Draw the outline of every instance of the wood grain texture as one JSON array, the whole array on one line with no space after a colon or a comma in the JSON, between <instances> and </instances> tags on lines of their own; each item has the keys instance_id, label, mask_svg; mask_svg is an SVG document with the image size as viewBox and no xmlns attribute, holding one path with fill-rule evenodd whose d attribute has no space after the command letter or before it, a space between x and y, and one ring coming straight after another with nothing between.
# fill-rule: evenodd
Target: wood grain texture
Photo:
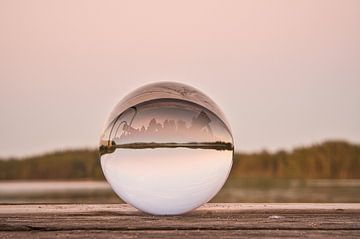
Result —
<instances>
[{"instance_id":1,"label":"wood grain texture","mask_svg":"<svg viewBox=\"0 0 360 239\"><path fill-rule=\"evenodd\" d=\"M170 238L221 238L264 237L307 237L322 238L328 237L337 238L360 238L360 204L207 204L200 208L184 215L178 216L154 216L142 213L126 204L98 204L94 205L86 204L47 204L43 205L31 204L29 205L0 205L0 238L137 238Z\"/></svg>"}]
</instances>

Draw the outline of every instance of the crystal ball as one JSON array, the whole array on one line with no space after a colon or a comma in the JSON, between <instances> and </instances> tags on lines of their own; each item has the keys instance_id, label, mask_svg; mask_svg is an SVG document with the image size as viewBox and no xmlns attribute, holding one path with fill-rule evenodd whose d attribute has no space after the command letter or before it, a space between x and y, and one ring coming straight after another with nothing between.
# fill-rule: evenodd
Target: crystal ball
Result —
<instances>
[{"instance_id":1,"label":"crystal ball","mask_svg":"<svg viewBox=\"0 0 360 239\"><path fill-rule=\"evenodd\" d=\"M130 93L117 104L107 121L100 139L100 157L102 169L107 181L118 196L129 204L144 212L156 215L173 215L185 213L198 207L212 199L223 186L231 170L233 159L233 139L229 124L219 107L207 96L195 88L183 84L171 82L162 82L143 86Z\"/></svg>"}]
</instances>

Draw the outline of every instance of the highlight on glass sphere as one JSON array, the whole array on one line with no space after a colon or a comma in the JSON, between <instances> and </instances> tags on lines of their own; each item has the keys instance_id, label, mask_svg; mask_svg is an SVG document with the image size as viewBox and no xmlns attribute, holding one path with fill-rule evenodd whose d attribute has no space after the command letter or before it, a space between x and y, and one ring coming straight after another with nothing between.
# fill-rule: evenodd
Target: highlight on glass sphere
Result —
<instances>
[{"instance_id":1,"label":"highlight on glass sphere","mask_svg":"<svg viewBox=\"0 0 360 239\"><path fill-rule=\"evenodd\" d=\"M128 95L115 107L106 124L100 140L100 153L102 169L107 180L117 195L129 204L144 212L156 215L172 215L181 214L192 210L211 200L223 186L230 172L233 158L233 139L229 125L219 107L208 97L193 87L178 83L168 82L161 82L141 87Z\"/></svg>"}]
</instances>

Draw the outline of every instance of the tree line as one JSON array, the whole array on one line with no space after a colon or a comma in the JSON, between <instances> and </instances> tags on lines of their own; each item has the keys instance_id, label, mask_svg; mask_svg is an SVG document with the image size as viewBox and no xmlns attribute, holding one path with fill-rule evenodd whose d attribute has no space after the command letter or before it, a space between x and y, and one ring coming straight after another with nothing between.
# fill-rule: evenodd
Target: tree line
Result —
<instances>
[{"instance_id":1,"label":"tree line","mask_svg":"<svg viewBox=\"0 0 360 239\"><path fill-rule=\"evenodd\" d=\"M230 177L234 178L245 177L274 178L286 178L309 179L317 178L332 179L343 179L360 178L360 145L341 141L329 141L306 147L300 147L290 151L279 151L272 153L265 151L254 153L234 153L234 162ZM59 151L31 157L6 159L0 160L0 180L74 180L81 179L104 180L100 164L98 149L82 149L80 150L73 150Z\"/></svg>"}]
</instances>

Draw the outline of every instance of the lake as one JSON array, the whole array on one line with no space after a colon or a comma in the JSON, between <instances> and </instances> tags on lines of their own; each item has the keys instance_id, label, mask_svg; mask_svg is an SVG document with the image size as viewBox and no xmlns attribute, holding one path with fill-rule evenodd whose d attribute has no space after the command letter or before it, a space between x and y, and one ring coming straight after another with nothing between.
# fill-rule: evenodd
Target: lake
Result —
<instances>
[{"instance_id":1,"label":"lake","mask_svg":"<svg viewBox=\"0 0 360 239\"><path fill-rule=\"evenodd\" d=\"M283 180L277 179L237 179L229 179L223 188L215 197L211 202L306 202L329 203L360 203L360 179L332 180ZM112 191L108 183L103 181L0 181L0 203L120 203L122 202Z\"/></svg>"}]
</instances>

